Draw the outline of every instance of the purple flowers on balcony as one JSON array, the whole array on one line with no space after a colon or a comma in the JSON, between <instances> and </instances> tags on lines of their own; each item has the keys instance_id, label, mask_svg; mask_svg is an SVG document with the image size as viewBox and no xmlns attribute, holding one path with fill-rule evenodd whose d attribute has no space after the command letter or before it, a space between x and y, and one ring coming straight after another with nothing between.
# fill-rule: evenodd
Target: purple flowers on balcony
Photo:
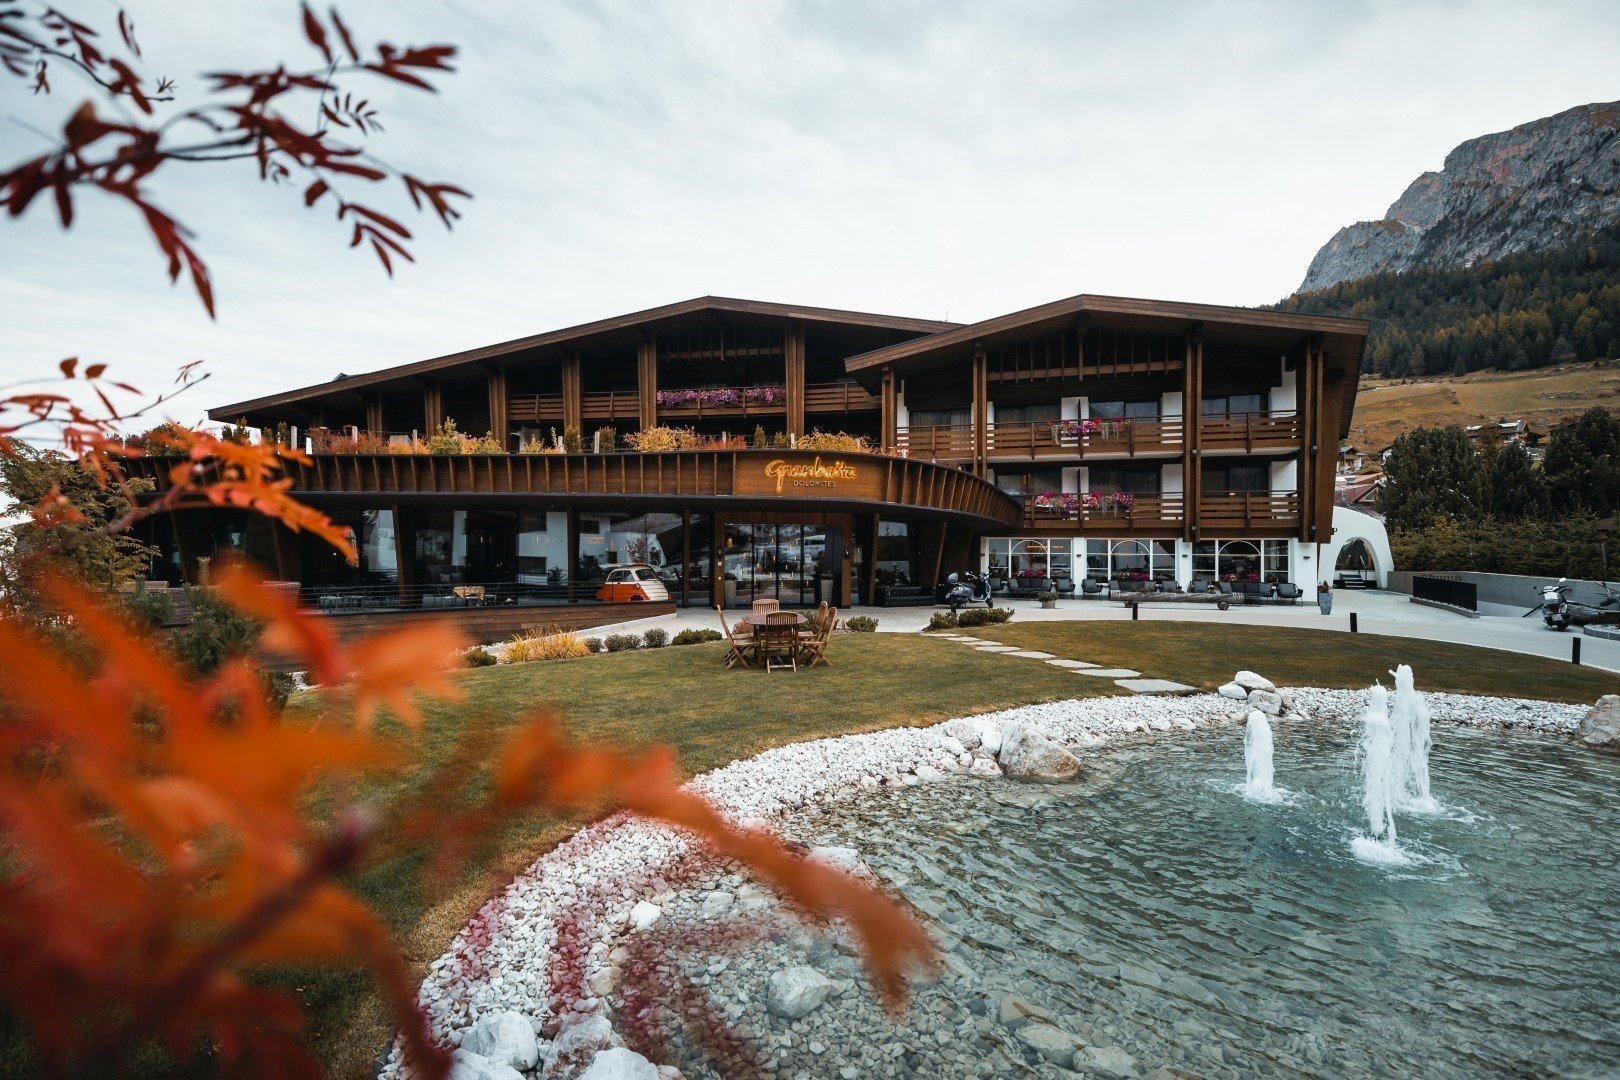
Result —
<instances>
[{"instance_id":1,"label":"purple flowers on balcony","mask_svg":"<svg viewBox=\"0 0 1620 1080\"><path fill-rule=\"evenodd\" d=\"M1131 426L1131 420L1127 418L1109 419L1090 418L1086 419L1069 419L1057 421L1053 425L1054 437L1060 441L1077 439L1083 437L1117 438L1128 432Z\"/></svg>"},{"instance_id":2,"label":"purple flowers on balcony","mask_svg":"<svg viewBox=\"0 0 1620 1080\"><path fill-rule=\"evenodd\" d=\"M656 403L660 406L736 407L741 405L772 404L785 401L786 393L784 386L758 386L671 390L659 390L656 394Z\"/></svg>"},{"instance_id":3,"label":"purple flowers on balcony","mask_svg":"<svg viewBox=\"0 0 1620 1080\"><path fill-rule=\"evenodd\" d=\"M1082 509L1088 512L1106 514L1130 510L1134 503L1134 496L1128 492L1090 492L1084 493L1042 492L1031 497L1034 511L1069 516L1077 515Z\"/></svg>"}]
</instances>

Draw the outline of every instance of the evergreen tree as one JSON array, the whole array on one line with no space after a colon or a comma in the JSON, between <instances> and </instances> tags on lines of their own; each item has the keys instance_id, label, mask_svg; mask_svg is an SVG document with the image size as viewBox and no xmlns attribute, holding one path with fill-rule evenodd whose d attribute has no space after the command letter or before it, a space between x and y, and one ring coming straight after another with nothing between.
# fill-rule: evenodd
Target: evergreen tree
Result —
<instances>
[{"instance_id":1,"label":"evergreen tree","mask_svg":"<svg viewBox=\"0 0 1620 1080\"><path fill-rule=\"evenodd\" d=\"M1520 443L1512 443L1497 449L1487 469L1482 461L1482 472L1487 478L1489 516L1502 520L1539 519L1547 516L1550 509L1550 500L1545 476L1536 466L1526 449Z\"/></svg>"},{"instance_id":2,"label":"evergreen tree","mask_svg":"<svg viewBox=\"0 0 1620 1080\"><path fill-rule=\"evenodd\" d=\"M1417 428L1396 438L1385 465L1386 481L1378 490L1375 504L1391 528L1421 529L1439 519L1473 520L1482 516L1478 502L1478 467L1476 455L1461 428L1454 426L1443 428Z\"/></svg>"},{"instance_id":3,"label":"evergreen tree","mask_svg":"<svg viewBox=\"0 0 1620 1080\"><path fill-rule=\"evenodd\" d=\"M1554 428L1549 439L1545 460L1545 472L1553 507L1564 512L1585 510L1602 517L1612 515L1620 505L1620 421L1599 406L1594 406L1576 420Z\"/></svg>"}]
</instances>

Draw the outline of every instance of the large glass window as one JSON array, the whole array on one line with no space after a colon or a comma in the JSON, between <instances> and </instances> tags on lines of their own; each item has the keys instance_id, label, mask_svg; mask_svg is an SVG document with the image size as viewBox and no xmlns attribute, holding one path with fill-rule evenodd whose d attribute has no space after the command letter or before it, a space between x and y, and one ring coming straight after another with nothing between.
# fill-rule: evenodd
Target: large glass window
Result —
<instances>
[{"instance_id":1,"label":"large glass window","mask_svg":"<svg viewBox=\"0 0 1620 1080\"><path fill-rule=\"evenodd\" d=\"M1081 541L1064 538L1014 538L990 538L987 548L987 572L991 577L1024 581L1031 579L1072 579L1074 571L1074 552Z\"/></svg>"},{"instance_id":2,"label":"large glass window","mask_svg":"<svg viewBox=\"0 0 1620 1080\"><path fill-rule=\"evenodd\" d=\"M1061 406L1054 404L995 405L995 424L1047 423L1061 419Z\"/></svg>"},{"instance_id":3,"label":"large glass window","mask_svg":"<svg viewBox=\"0 0 1620 1080\"><path fill-rule=\"evenodd\" d=\"M1004 470L998 471L996 479L997 486L1005 492L1016 497L1062 491L1062 474L1060 469L1038 469L1025 472L1015 473Z\"/></svg>"},{"instance_id":4,"label":"large glass window","mask_svg":"<svg viewBox=\"0 0 1620 1080\"><path fill-rule=\"evenodd\" d=\"M1234 462L1230 463L1218 461L1204 461L1202 471L1203 491L1210 495L1229 493L1253 493L1270 491L1270 466L1264 463Z\"/></svg>"},{"instance_id":5,"label":"large glass window","mask_svg":"<svg viewBox=\"0 0 1620 1080\"><path fill-rule=\"evenodd\" d=\"M963 427L970 426L972 422L972 410L968 407L951 409L918 409L914 408L909 410L909 423L911 427Z\"/></svg>"},{"instance_id":6,"label":"large glass window","mask_svg":"<svg viewBox=\"0 0 1620 1080\"><path fill-rule=\"evenodd\" d=\"M878 530L875 573L879 585L897 584L902 585L914 585L918 576L915 537L906 523L880 520Z\"/></svg>"},{"instance_id":7,"label":"large glass window","mask_svg":"<svg viewBox=\"0 0 1620 1080\"><path fill-rule=\"evenodd\" d=\"M1160 413L1160 402L1157 398L1150 400L1127 401L1123 400L1089 401L1088 406L1089 418L1100 419L1120 419L1157 418Z\"/></svg>"},{"instance_id":8,"label":"large glass window","mask_svg":"<svg viewBox=\"0 0 1620 1080\"><path fill-rule=\"evenodd\" d=\"M1159 466L1121 466L1091 466L1087 474L1089 491L1100 493L1156 493L1160 491L1161 471Z\"/></svg>"},{"instance_id":9,"label":"large glass window","mask_svg":"<svg viewBox=\"0 0 1620 1080\"><path fill-rule=\"evenodd\" d=\"M1265 395L1256 393L1209 396L1202 398L1202 415L1214 417L1239 416L1245 414L1265 411Z\"/></svg>"},{"instance_id":10,"label":"large glass window","mask_svg":"<svg viewBox=\"0 0 1620 1080\"><path fill-rule=\"evenodd\" d=\"M748 603L755 599L775 599L784 604L811 605L830 595L841 549L838 530L811 524L729 524L725 530L725 573L733 583L732 590L736 603ZM910 584L910 574L898 584Z\"/></svg>"},{"instance_id":11,"label":"large glass window","mask_svg":"<svg viewBox=\"0 0 1620 1080\"><path fill-rule=\"evenodd\" d=\"M1193 546L1193 576L1195 581L1226 581L1231 582L1254 581L1278 582L1291 580L1288 540L1266 540L1198 541Z\"/></svg>"},{"instance_id":12,"label":"large glass window","mask_svg":"<svg viewBox=\"0 0 1620 1080\"><path fill-rule=\"evenodd\" d=\"M1091 539L1086 541L1085 564L1085 576L1097 581L1121 580L1128 581L1166 581L1175 579L1175 546L1173 540L1103 540Z\"/></svg>"}]
</instances>

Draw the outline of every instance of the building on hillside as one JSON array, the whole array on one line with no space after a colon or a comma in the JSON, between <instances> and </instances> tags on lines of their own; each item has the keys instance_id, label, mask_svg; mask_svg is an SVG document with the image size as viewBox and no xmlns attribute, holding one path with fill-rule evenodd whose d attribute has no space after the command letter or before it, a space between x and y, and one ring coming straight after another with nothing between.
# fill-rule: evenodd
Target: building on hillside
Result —
<instances>
[{"instance_id":1,"label":"building on hillside","mask_svg":"<svg viewBox=\"0 0 1620 1080\"><path fill-rule=\"evenodd\" d=\"M1500 446L1512 443L1527 443L1531 434L1527 421L1516 419L1477 425L1467 425L1464 429L1465 434L1470 442L1477 443L1485 438L1493 438Z\"/></svg>"},{"instance_id":2,"label":"building on hillside","mask_svg":"<svg viewBox=\"0 0 1620 1080\"><path fill-rule=\"evenodd\" d=\"M1365 321L1084 294L971 325L707 297L217 407L209 416L285 435L312 450L311 464L288 466L294 493L350 527L361 558L352 567L318 543L237 511L187 511L153 528L169 575L192 577L199 556L241 549L303 587L309 602L337 611L464 604L521 605L588 601L612 567L644 562L658 569L676 603L696 606L769 597L786 604L871 603L886 591L931 586L952 569L976 567L1003 579L1289 580L1306 584L1332 576L1335 454L1348 429L1367 330ZM816 433L841 432L866 439L869 453ZM444 437L447 422L482 442Z\"/></svg>"},{"instance_id":3,"label":"building on hillside","mask_svg":"<svg viewBox=\"0 0 1620 1080\"><path fill-rule=\"evenodd\" d=\"M1339 447L1335 473L1340 476L1359 474L1366 470L1367 460L1366 454L1348 441L1341 441Z\"/></svg>"}]
</instances>

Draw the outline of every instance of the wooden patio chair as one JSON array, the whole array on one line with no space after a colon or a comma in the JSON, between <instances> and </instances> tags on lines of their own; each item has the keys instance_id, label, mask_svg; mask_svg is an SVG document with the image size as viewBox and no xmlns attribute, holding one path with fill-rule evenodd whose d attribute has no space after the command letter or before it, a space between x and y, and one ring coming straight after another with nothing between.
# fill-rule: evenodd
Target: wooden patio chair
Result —
<instances>
[{"instance_id":1,"label":"wooden patio chair","mask_svg":"<svg viewBox=\"0 0 1620 1080\"><path fill-rule=\"evenodd\" d=\"M767 673L782 668L797 671L798 629L799 616L791 612L774 611L766 613L766 623L756 631L755 639L758 643L759 653L763 656Z\"/></svg>"},{"instance_id":2,"label":"wooden patio chair","mask_svg":"<svg viewBox=\"0 0 1620 1080\"><path fill-rule=\"evenodd\" d=\"M740 662L745 666L751 666L753 656L758 655L759 646L746 624L742 624L745 628L743 632L736 632L727 621L723 609L717 606L716 610L725 639L728 644L728 651L725 660L725 665L728 670Z\"/></svg>"},{"instance_id":3,"label":"wooden patio chair","mask_svg":"<svg viewBox=\"0 0 1620 1080\"><path fill-rule=\"evenodd\" d=\"M752 602L751 610L755 613L765 613L774 612L780 610L779 600L774 599L757 599Z\"/></svg>"},{"instance_id":4,"label":"wooden patio chair","mask_svg":"<svg viewBox=\"0 0 1620 1080\"><path fill-rule=\"evenodd\" d=\"M819 664L830 664L825 655L825 651L837 621L838 611L837 607L829 607L820 621L816 632L800 640L799 647L800 657L806 661L807 670Z\"/></svg>"}]
</instances>

